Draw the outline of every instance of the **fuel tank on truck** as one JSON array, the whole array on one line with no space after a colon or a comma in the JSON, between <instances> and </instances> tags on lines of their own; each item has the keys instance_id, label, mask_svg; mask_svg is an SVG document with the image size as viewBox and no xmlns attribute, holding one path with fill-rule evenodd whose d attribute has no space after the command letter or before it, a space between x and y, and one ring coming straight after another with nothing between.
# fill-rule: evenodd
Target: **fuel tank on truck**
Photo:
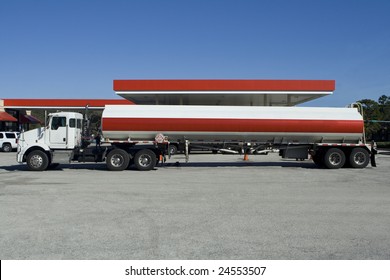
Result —
<instances>
[{"instance_id":1,"label":"fuel tank on truck","mask_svg":"<svg viewBox=\"0 0 390 280\"><path fill-rule=\"evenodd\" d=\"M102 122L102 129L104 137L113 140L154 140L156 135L160 133L168 137L169 141L209 141L232 142L240 141L253 142L288 143L293 142L314 143L318 142L351 143L358 143L363 138L363 119L356 108L288 107L210 106L170 106L148 105L107 105L103 111Z\"/></svg>"}]
</instances>

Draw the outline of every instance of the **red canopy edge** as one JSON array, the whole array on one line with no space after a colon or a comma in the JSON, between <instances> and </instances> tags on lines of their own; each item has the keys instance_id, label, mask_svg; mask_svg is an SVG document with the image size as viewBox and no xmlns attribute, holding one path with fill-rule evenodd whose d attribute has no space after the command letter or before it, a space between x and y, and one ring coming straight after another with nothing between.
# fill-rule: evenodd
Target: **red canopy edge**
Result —
<instances>
[{"instance_id":1,"label":"red canopy edge","mask_svg":"<svg viewBox=\"0 0 390 280\"><path fill-rule=\"evenodd\" d=\"M114 91L335 91L335 80L113 80L113 87Z\"/></svg>"},{"instance_id":2,"label":"red canopy edge","mask_svg":"<svg viewBox=\"0 0 390 280\"><path fill-rule=\"evenodd\" d=\"M36 107L80 107L80 108L88 106L91 107L103 107L106 105L130 105L135 103L128 100L122 99L3 99L4 107L27 107L31 108Z\"/></svg>"}]
</instances>

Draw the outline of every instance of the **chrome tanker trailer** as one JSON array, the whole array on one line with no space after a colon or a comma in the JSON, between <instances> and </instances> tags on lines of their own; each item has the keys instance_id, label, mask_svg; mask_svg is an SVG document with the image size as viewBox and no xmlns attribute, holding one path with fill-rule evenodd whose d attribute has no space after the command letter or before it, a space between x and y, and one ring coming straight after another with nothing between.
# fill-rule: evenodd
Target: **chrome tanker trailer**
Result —
<instances>
[{"instance_id":1,"label":"chrome tanker trailer","mask_svg":"<svg viewBox=\"0 0 390 280\"><path fill-rule=\"evenodd\" d=\"M77 113L61 112L50 114L47 127L22 133L19 143L17 158L18 162L26 162L30 170L45 170L48 166L61 160L87 162L101 162L105 161L109 170L123 170L134 164L138 170L151 170L170 153L170 145L181 145L188 155L188 149L193 144L206 146L218 150L258 154L278 150L282 158L306 159L311 157L316 164L328 168L339 168L347 165L354 168L363 168L367 166L373 153L371 145L365 143L363 118L357 108L320 108L298 107L259 107L237 106L176 106L132 105L107 105L102 113L101 128L104 139L104 145L97 147L83 147L82 142L82 115Z\"/></svg>"}]
</instances>

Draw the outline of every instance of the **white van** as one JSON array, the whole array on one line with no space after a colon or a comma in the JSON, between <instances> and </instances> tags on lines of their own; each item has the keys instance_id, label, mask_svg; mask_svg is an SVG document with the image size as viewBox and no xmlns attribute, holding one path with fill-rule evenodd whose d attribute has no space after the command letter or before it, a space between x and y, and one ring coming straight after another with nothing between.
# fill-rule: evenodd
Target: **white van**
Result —
<instances>
[{"instance_id":1,"label":"white van","mask_svg":"<svg viewBox=\"0 0 390 280\"><path fill-rule=\"evenodd\" d=\"M0 147L3 152L11 152L12 150L17 148L17 140L18 138L20 133L18 132L0 132Z\"/></svg>"}]
</instances>

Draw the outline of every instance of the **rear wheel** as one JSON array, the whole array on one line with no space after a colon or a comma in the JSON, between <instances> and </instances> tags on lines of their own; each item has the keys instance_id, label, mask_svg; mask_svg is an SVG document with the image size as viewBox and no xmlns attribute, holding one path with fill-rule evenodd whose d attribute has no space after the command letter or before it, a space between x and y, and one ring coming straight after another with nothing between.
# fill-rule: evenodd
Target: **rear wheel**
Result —
<instances>
[{"instance_id":1,"label":"rear wheel","mask_svg":"<svg viewBox=\"0 0 390 280\"><path fill-rule=\"evenodd\" d=\"M354 148L351 153L349 157L349 164L354 168L364 168L369 164L370 156L369 152L365 149L361 148Z\"/></svg>"},{"instance_id":2,"label":"rear wheel","mask_svg":"<svg viewBox=\"0 0 390 280\"><path fill-rule=\"evenodd\" d=\"M3 144L2 148L3 152L11 152L12 150L12 146L10 144L6 143L4 144Z\"/></svg>"},{"instance_id":3,"label":"rear wheel","mask_svg":"<svg viewBox=\"0 0 390 280\"><path fill-rule=\"evenodd\" d=\"M345 155L343 151L337 148L331 148L325 153L323 161L325 166L330 169L337 169L343 167L345 163L346 159Z\"/></svg>"},{"instance_id":4,"label":"rear wheel","mask_svg":"<svg viewBox=\"0 0 390 280\"><path fill-rule=\"evenodd\" d=\"M115 149L111 151L110 151L107 156L106 161L107 168L112 171L121 171L126 169L129 165L130 159L129 154L125 151L121 149Z\"/></svg>"},{"instance_id":5,"label":"rear wheel","mask_svg":"<svg viewBox=\"0 0 390 280\"><path fill-rule=\"evenodd\" d=\"M29 153L26 160L27 161L27 165L30 171L41 171L46 170L49 164L49 159L46 153L42 151L38 150L37 150Z\"/></svg>"},{"instance_id":6,"label":"rear wheel","mask_svg":"<svg viewBox=\"0 0 390 280\"><path fill-rule=\"evenodd\" d=\"M156 166L157 160L156 155L153 151L148 149L138 151L135 155L134 160L135 167L139 170L142 171L147 171L152 170Z\"/></svg>"}]
</instances>

